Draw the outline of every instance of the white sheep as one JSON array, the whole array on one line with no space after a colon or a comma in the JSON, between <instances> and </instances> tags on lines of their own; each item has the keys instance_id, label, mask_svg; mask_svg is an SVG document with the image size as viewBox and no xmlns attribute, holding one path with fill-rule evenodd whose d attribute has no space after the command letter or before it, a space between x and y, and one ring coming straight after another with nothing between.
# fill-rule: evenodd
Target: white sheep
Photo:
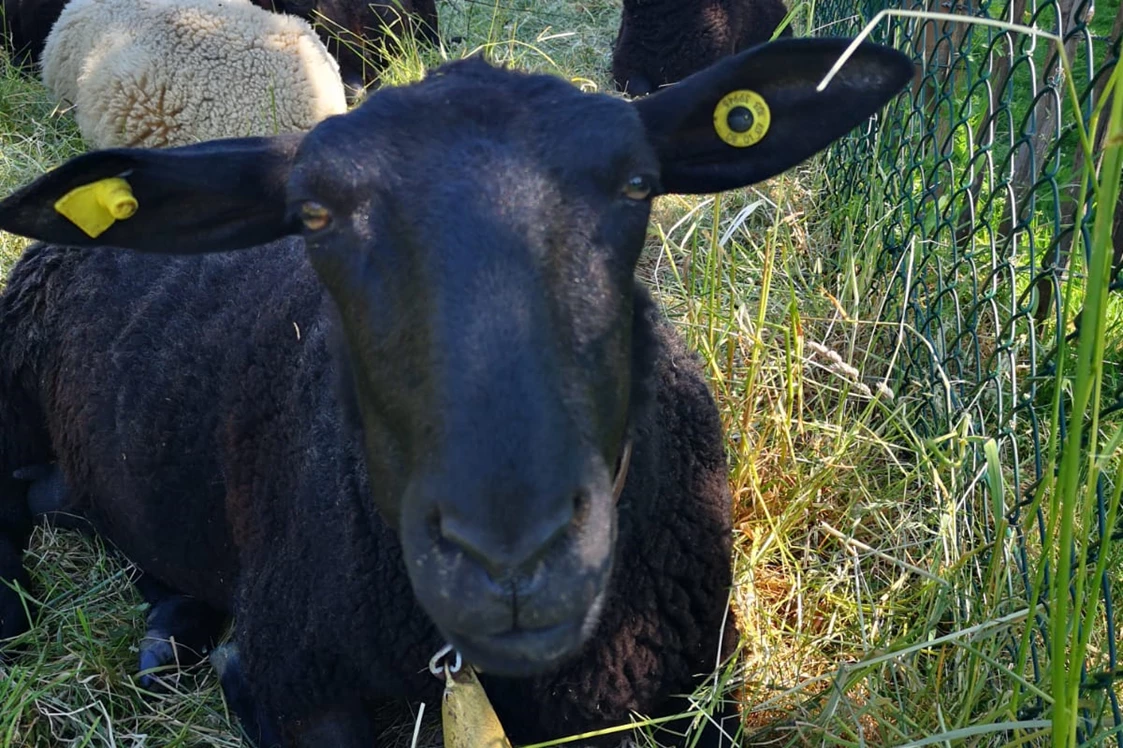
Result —
<instances>
[{"instance_id":1,"label":"white sheep","mask_svg":"<svg viewBox=\"0 0 1123 748\"><path fill-rule=\"evenodd\" d=\"M210 139L307 131L323 118L346 111L345 93L337 63L307 22L294 16L272 13L244 0L70 0L49 34L42 55L42 80L60 103L73 105L81 136L94 148L179 146Z\"/></svg>"}]
</instances>

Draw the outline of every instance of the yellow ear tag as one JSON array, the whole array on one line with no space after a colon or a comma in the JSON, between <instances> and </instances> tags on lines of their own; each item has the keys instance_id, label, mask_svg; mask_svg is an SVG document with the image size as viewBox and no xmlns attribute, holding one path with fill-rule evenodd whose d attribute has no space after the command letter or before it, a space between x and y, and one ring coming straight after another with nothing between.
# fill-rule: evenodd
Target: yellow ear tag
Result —
<instances>
[{"instance_id":1,"label":"yellow ear tag","mask_svg":"<svg viewBox=\"0 0 1123 748\"><path fill-rule=\"evenodd\" d=\"M128 183L122 178L115 177L105 179L75 188L54 203L54 208L93 239L106 231L115 221L129 219L138 210L138 203Z\"/></svg>"},{"instance_id":2,"label":"yellow ear tag","mask_svg":"<svg viewBox=\"0 0 1123 748\"><path fill-rule=\"evenodd\" d=\"M446 684L442 701L442 720L444 748L511 748L511 744L482 686L472 668L465 665L454 675L446 670Z\"/></svg>"},{"instance_id":3,"label":"yellow ear tag","mask_svg":"<svg viewBox=\"0 0 1123 748\"><path fill-rule=\"evenodd\" d=\"M714 111L714 127L721 140L734 147L741 148L752 146L761 140L770 128L770 110L762 96L752 90L737 90L728 94L719 101Z\"/></svg>"}]
</instances>

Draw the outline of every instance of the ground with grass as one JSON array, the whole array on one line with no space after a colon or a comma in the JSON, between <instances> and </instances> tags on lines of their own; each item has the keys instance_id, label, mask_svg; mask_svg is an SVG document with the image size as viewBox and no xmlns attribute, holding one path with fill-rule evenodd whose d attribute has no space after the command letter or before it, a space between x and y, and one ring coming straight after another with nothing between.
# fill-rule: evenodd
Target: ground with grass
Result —
<instances>
[{"instance_id":1,"label":"ground with grass","mask_svg":"<svg viewBox=\"0 0 1123 748\"><path fill-rule=\"evenodd\" d=\"M902 321L884 313L891 289L880 288L868 270L880 249L877 231L846 231L848 217L825 200L840 188L823 159L816 159L762 185L718 197L665 197L657 200L640 274L702 355L727 431L736 514L736 608L743 635L743 658L735 672L722 674L722 688L742 700L752 744L837 745L1006 744L1041 741L1040 725L1009 706L1011 689L1038 690L1013 667L1006 647L1026 629L1025 595L1017 578L1017 544L991 540L989 525L974 514L973 487L988 474L973 457L978 435L957 430L935 435L919 427L919 398L897 388L901 342L914 339ZM128 584L129 571L100 544L63 531L39 529L27 558L44 612L39 624L21 640L28 653L0 667L0 746L240 746L211 670L202 668L174 679L170 695L144 695L132 682L145 610ZM566 77L587 90L610 90L607 68L619 7L606 1L450 0L440 5L443 34L464 40L438 52L407 50L385 76L388 85L410 82L441 61L484 49L495 60ZM0 62L0 190L6 192L83 150L69 114L53 111L44 90ZM0 278L7 272L26 242L4 234L0 238ZM994 474L997 492L1019 457L1001 454ZM389 736L388 743L408 744L409 725ZM856 216L890 208L865 204L853 206ZM1019 733L994 729L1004 721L1021 720ZM969 739L973 725L986 725L990 735Z\"/></svg>"}]
</instances>

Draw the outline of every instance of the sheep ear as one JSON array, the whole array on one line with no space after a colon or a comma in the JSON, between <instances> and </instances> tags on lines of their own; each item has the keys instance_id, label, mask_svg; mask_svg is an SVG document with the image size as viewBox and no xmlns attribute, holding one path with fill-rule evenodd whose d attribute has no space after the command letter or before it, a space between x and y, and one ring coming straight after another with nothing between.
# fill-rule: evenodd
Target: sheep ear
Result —
<instances>
[{"instance_id":1,"label":"sheep ear","mask_svg":"<svg viewBox=\"0 0 1123 748\"><path fill-rule=\"evenodd\" d=\"M170 254L189 254L239 249L267 242L295 231L286 221L285 185L301 134L279 136L227 139L168 149L114 149L90 152L72 159L0 201L0 229L50 243L80 247L107 246Z\"/></svg>"},{"instance_id":2,"label":"sheep ear","mask_svg":"<svg viewBox=\"0 0 1123 748\"><path fill-rule=\"evenodd\" d=\"M866 120L899 93L914 75L913 64L906 56L888 47L867 43L860 44L822 92L816 89L850 43L849 39L782 39L744 51L634 103L661 160L663 192L689 194L718 192L762 181L804 161Z\"/></svg>"}]
</instances>

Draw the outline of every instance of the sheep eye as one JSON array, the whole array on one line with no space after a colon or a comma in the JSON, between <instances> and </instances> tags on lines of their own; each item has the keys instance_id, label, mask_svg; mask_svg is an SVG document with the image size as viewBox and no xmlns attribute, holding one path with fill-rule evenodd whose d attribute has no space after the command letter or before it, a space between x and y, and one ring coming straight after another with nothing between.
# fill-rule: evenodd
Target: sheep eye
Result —
<instances>
[{"instance_id":1,"label":"sheep eye","mask_svg":"<svg viewBox=\"0 0 1123 748\"><path fill-rule=\"evenodd\" d=\"M315 232L323 230L330 225L332 218L331 212L324 206L315 202L309 201L302 204L300 210L300 218L307 230Z\"/></svg>"},{"instance_id":2,"label":"sheep eye","mask_svg":"<svg viewBox=\"0 0 1123 748\"><path fill-rule=\"evenodd\" d=\"M640 175L633 175L625 184L621 192L627 199L639 201L647 199L652 193L651 181L647 177Z\"/></svg>"}]
</instances>

